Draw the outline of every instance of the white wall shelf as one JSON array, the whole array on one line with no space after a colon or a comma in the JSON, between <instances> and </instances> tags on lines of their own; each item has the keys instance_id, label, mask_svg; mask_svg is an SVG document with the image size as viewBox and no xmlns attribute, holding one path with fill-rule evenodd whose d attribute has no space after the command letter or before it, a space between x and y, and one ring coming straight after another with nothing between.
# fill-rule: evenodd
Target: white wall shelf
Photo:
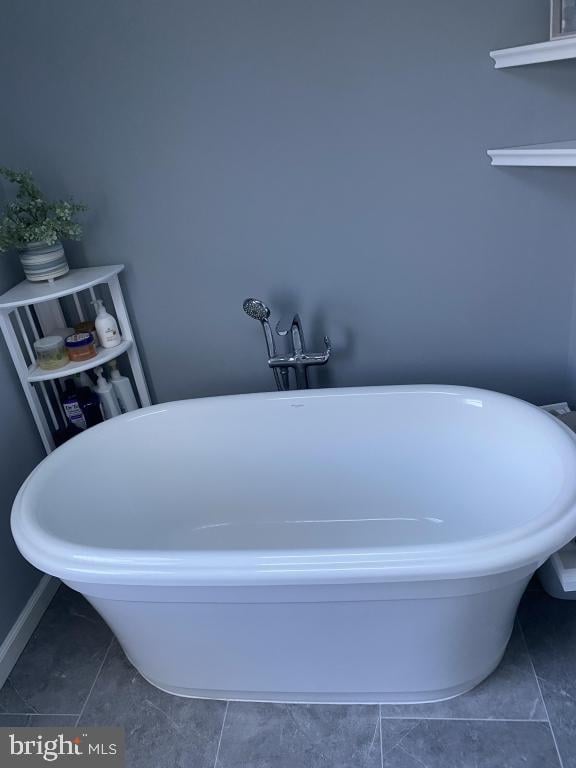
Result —
<instances>
[{"instance_id":1,"label":"white wall shelf","mask_svg":"<svg viewBox=\"0 0 576 768\"><path fill-rule=\"evenodd\" d=\"M120 344L112 348L105 348L99 347L97 355L91 359L83 362L70 362L67 365L55 370L47 370L40 368L35 364L29 366L28 381L34 382L46 381L69 377L81 372L90 370L102 365L118 357L128 350L132 343L130 340L123 340Z\"/></svg>"},{"instance_id":2,"label":"white wall shelf","mask_svg":"<svg viewBox=\"0 0 576 768\"><path fill-rule=\"evenodd\" d=\"M124 269L123 265L72 270L66 275L51 282L34 283L23 281L0 297L0 327L46 451L50 453L55 448L54 434L67 424L61 401L62 391L60 380L81 372L90 370L125 354L127 358L140 405L144 407L152 404L119 280L119 273ZM33 347L35 340L57 328L69 327L95 316L90 302L101 298L105 300L107 309L116 315L122 339L121 344L109 349L99 348L96 357L84 362L72 362L57 370L47 371L37 367Z\"/></svg>"},{"instance_id":3,"label":"white wall shelf","mask_svg":"<svg viewBox=\"0 0 576 768\"><path fill-rule=\"evenodd\" d=\"M522 146L507 148L488 150L488 154L492 160L492 165L499 166L521 166L544 167L576 167L576 141L565 141L552 143Z\"/></svg>"},{"instance_id":4,"label":"white wall shelf","mask_svg":"<svg viewBox=\"0 0 576 768\"><path fill-rule=\"evenodd\" d=\"M489 54L495 62L495 69L507 68L576 58L576 36L533 44L493 51Z\"/></svg>"}]
</instances>

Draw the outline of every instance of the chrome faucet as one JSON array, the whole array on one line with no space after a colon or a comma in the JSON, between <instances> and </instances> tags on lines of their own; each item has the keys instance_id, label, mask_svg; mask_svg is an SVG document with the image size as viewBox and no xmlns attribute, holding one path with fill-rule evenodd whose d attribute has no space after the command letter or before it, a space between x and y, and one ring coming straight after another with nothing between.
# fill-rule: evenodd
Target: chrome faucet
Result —
<instances>
[{"instance_id":1,"label":"chrome faucet","mask_svg":"<svg viewBox=\"0 0 576 768\"><path fill-rule=\"evenodd\" d=\"M270 310L263 302L255 299L246 299L243 304L244 311L251 317L260 321L264 329L268 353L268 365L273 370L277 388L281 391L286 391L290 389L289 368L294 370L296 385L296 389L307 389L309 386L307 370L309 366L325 365L331 356L331 343L328 336L324 336L325 352L307 352L300 318L298 314L283 317L276 325L276 333L281 337L289 336L291 350L285 355L276 354L274 339L268 321Z\"/></svg>"},{"instance_id":2,"label":"chrome faucet","mask_svg":"<svg viewBox=\"0 0 576 768\"><path fill-rule=\"evenodd\" d=\"M307 389L309 386L307 370L309 366L325 365L331 356L331 343L328 336L324 336L325 352L306 352L305 344L301 321L299 315L290 316L284 317L276 324L276 333L282 337L289 335L292 349L288 355L277 355L269 359L268 364L273 370L277 368L293 368L295 375L297 389Z\"/></svg>"}]
</instances>

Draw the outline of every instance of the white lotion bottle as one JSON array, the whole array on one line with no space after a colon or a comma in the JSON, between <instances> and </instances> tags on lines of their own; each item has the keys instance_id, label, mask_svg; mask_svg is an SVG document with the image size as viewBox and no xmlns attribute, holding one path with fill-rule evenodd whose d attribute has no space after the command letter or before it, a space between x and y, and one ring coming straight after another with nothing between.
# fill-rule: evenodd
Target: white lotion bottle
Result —
<instances>
[{"instance_id":1,"label":"white lotion bottle","mask_svg":"<svg viewBox=\"0 0 576 768\"><path fill-rule=\"evenodd\" d=\"M91 302L96 308L97 315L95 321L96 330L101 346L105 348L111 348L120 344L122 340L116 319L107 311L102 300L98 299Z\"/></svg>"},{"instance_id":2,"label":"white lotion bottle","mask_svg":"<svg viewBox=\"0 0 576 768\"><path fill-rule=\"evenodd\" d=\"M103 368L99 367L94 370L97 376L97 383L94 390L98 395L105 418L108 419L121 415L121 410L112 386L103 376Z\"/></svg>"},{"instance_id":3,"label":"white lotion bottle","mask_svg":"<svg viewBox=\"0 0 576 768\"><path fill-rule=\"evenodd\" d=\"M132 385L129 378L121 374L117 367L117 362L114 360L109 363L110 375L110 382L116 395L118 402L123 413L138 410L138 406Z\"/></svg>"}]
</instances>

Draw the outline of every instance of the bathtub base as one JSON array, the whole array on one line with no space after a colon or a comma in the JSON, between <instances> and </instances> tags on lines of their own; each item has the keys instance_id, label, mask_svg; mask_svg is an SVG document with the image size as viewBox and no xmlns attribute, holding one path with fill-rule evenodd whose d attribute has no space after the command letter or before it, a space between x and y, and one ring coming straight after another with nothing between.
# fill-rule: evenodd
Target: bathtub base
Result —
<instances>
[{"instance_id":1,"label":"bathtub base","mask_svg":"<svg viewBox=\"0 0 576 768\"><path fill-rule=\"evenodd\" d=\"M146 681L163 692L180 697L207 700L218 700L246 702L294 704L381 704L391 705L414 704L420 705L436 703L452 699L469 692L482 682L498 668L504 654L505 648L497 662L482 675L466 683L444 690L403 693L393 692L356 694L331 692L327 694L304 692L237 691L233 690L208 690L190 689L176 686L167 687L141 673Z\"/></svg>"},{"instance_id":2,"label":"bathtub base","mask_svg":"<svg viewBox=\"0 0 576 768\"><path fill-rule=\"evenodd\" d=\"M500 662L512 631L517 605L533 569L476 578L445 581L290 587L167 588L68 584L83 592L112 628L133 665L152 685L173 695L201 698L277 702L384 703L425 703L443 700L465 693L486 678Z\"/></svg>"}]
</instances>

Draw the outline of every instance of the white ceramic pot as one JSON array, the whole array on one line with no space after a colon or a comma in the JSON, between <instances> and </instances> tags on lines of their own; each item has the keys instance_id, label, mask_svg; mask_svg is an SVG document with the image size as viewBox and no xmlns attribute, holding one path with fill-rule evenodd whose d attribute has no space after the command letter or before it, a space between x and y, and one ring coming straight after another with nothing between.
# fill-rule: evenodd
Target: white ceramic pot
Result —
<instances>
[{"instance_id":1,"label":"white ceramic pot","mask_svg":"<svg viewBox=\"0 0 576 768\"><path fill-rule=\"evenodd\" d=\"M26 278L30 281L34 282L41 281L48 281L64 275L69 271L69 267L62 243L58 241L52 245L44 243L29 243L25 249L19 249L20 260L24 270Z\"/></svg>"}]
</instances>

